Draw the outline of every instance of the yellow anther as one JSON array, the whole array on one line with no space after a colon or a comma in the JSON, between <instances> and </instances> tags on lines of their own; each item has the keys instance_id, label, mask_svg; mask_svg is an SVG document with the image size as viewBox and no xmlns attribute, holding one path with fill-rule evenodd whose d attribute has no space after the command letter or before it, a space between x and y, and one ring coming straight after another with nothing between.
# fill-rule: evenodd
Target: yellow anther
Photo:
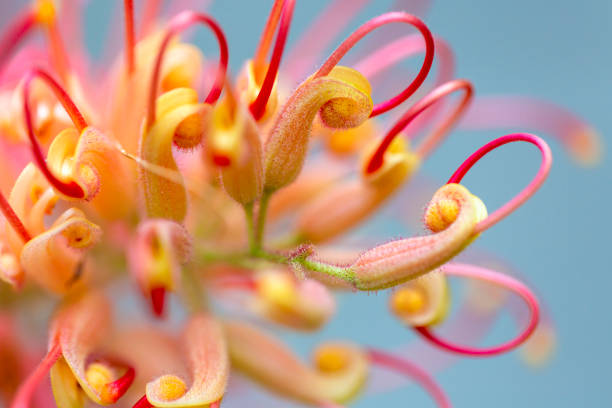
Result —
<instances>
[{"instance_id":1,"label":"yellow anther","mask_svg":"<svg viewBox=\"0 0 612 408\"><path fill-rule=\"evenodd\" d=\"M348 154L353 153L361 149L377 133L373 121L368 120L358 127L335 131L328 137L328 146L331 151L337 154Z\"/></svg>"},{"instance_id":2,"label":"yellow anther","mask_svg":"<svg viewBox=\"0 0 612 408\"><path fill-rule=\"evenodd\" d=\"M55 6L53 0L37 0L35 8L36 21L41 24L45 25L49 25L54 22L56 14Z\"/></svg>"},{"instance_id":3,"label":"yellow anther","mask_svg":"<svg viewBox=\"0 0 612 408\"><path fill-rule=\"evenodd\" d=\"M177 127L174 134L174 143L179 147L185 149L191 149L196 147L201 143L205 129L205 121L201 113L202 112L196 112L183 119Z\"/></svg>"},{"instance_id":4,"label":"yellow anther","mask_svg":"<svg viewBox=\"0 0 612 408\"><path fill-rule=\"evenodd\" d=\"M439 232L444 230L456 220L460 210L459 204L455 200L449 199L441 199L428 207L425 216L425 224L432 232Z\"/></svg>"},{"instance_id":5,"label":"yellow anther","mask_svg":"<svg viewBox=\"0 0 612 408\"><path fill-rule=\"evenodd\" d=\"M366 153L363 158L362 162L362 175L369 184L380 188L393 190L407 180L420 165L420 159L415 153L411 151L409 143L402 137L398 137L393 140L384 154L382 166L372 173L367 173L367 166L374 152L378 147L378 142L375 142L365 149Z\"/></svg>"},{"instance_id":6,"label":"yellow anther","mask_svg":"<svg viewBox=\"0 0 612 408\"><path fill-rule=\"evenodd\" d=\"M331 99L322 106L320 110L320 118L327 126L335 128L350 128L359 125L364 121L361 115L366 108L371 111L372 104L371 95L371 87L368 81L360 72L348 67L341 66L337 66L326 76L349 85L354 88L366 97L368 101L367 106L360 106L365 102L362 100L357 101L353 98L349 97L340 97Z\"/></svg>"},{"instance_id":7,"label":"yellow anther","mask_svg":"<svg viewBox=\"0 0 612 408\"><path fill-rule=\"evenodd\" d=\"M344 66L337 66L332 69L332 71L326 76L336 79L340 80L351 85L357 89L365 94L370 95L372 91L371 86L368 80L358 71L354 69Z\"/></svg>"},{"instance_id":8,"label":"yellow anther","mask_svg":"<svg viewBox=\"0 0 612 408\"><path fill-rule=\"evenodd\" d=\"M392 310L400 317L412 314L417 313L423 310L427 302L426 295L422 289L416 286L409 287L405 287L398 290L393 294L391 301Z\"/></svg>"},{"instance_id":9,"label":"yellow anther","mask_svg":"<svg viewBox=\"0 0 612 408\"><path fill-rule=\"evenodd\" d=\"M159 378L159 397L164 400L168 401L172 401L177 399L181 397L186 393L187 389L186 385L182 379L174 375L165 375Z\"/></svg>"},{"instance_id":10,"label":"yellow anther","mask_svg":"<svg viewBox=\"0 0 612 408\"><path fill-rule=\"evenodd\" d=\"M114 376L115 374L111 368L102 363L92 363L87 367L86 374L86 379L93 389L97 391L102 400L112 400L112 397L109 393L109 389L107 385L114 381Z\"/></svg>"},{"instance_id":11,"label":"yellow anther","mask_svg":"<svg viewBox=\"0 0 612 408\"><path fill-rule=\"evenodd\" d=\"M187 88L192 86L192 80L191 69L184 64L178 64L170 69L165 75L162 79L161 86L162 92L166 92L178 88Z\"/></svg>"},{"instance_id":12,"label":"yellow anther","mask_svg":"<svg viewBox=\"0 0 612 408\"><path fill-rule=\"evenodd\" d=\"M334 345L326 345L320 347L316 350L314 358L316 366L320 371L327 373L332 373L340 371L347 367L349 361L349 357L346 350Z\"/></svg>"},{"instance_id":13,"label":"yellow anther","mask_svg":"<svg viewBox=\"0 0 612 408\"><path fill-rule=\"evenodd\" d=\"M264 300L282 306L291 306L295 301L297 295L295 285L291 277L286 275L283 273L266 273L260 277L257 283L258 292Z\"/></svg>"},{"instance_id":14,"label":"yellow anther","mask_svg":"<svg viewBox=\"0 0 612 408\"><path fill-rule=\"evenodd\" d=\"M62 235L68 240L68 245L74 248L84 248L90 245L93 239L92 228L96 228L94 225L86 221L82 222L76 222L71 224L66 228L62 231Z\"/></svg>"}]
</instances>

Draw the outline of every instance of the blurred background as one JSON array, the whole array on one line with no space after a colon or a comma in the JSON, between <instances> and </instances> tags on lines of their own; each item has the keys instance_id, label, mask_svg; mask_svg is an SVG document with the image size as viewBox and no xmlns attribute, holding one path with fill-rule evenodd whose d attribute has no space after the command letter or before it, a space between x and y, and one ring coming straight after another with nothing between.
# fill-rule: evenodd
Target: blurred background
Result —
<instances>
[{"instance_id":1,"label":"blurred background","mask_svg":"<svg viewBox=\"0 0 612 408\"><path fill-rule=\"evenodd\" d=\"M610 144L612 95L611 73L612 2L605 0L582 2L566 0L525 0L503 1L480 0L415 2L411 7L418 11L433 33L447 40L456 55L458 77L473 81L477 95L522 94L549 100L565 107L586 120L602 135L604 150L602 162L591 168L580 167L557 142L548 137L555 159L549 179L531 201L476 241L475 250L493 253L521 272L547 305L558 334L556 354L546 366L535 369L528 366L514 353L486 359L461 359L434 373L456 407L577 407L612 406L612 397L607 389L612 358L612 319L609 314L612 271L609 261L611 224L608 207L611 201L612 171L606 146ZM388 316L386 293L372 294L361 293L342 295L336 320L321 332L310 336L282 334L301 352L306 355L312 346L325 338L344 338L393 350L415 341L414 335ZM464 181L471 191L480 196L491 210L504 203L530 179L537 169L539 157L533 146L518 144L494 152L479 164ZM218 0L201 3L224 27L230 44L230 63L234 72L252 55L273 0ZM427 183L440 186L470 153L491 139L512 131L531 130L513 128L482 132L455 131L423 167ZM423 207L431 196L404 191L379 218L357 232L355 243L366 234L375 235L377 242L421 232L419 214L407 209ZM108 36L108 22L116 16L119 1L91 0L87 15L87 40L91 51L102 59ZM406 382L383 392L369 392L353 406L434 406L426 393ZM327 3L322 0L297 0L289 41L289 48ZM389 9L392 1L376 0L363 9L333 45L364 21ZM491 344L514 335L517 329L511 317L502 315L483 343ZM198 32L193 39L207 51L216 47L206 35ZM406 64L407 76L397 78L397 87L406 83L415 64ZM1 20L10 18L7 12Z\"/></svg>"}]
</instances>

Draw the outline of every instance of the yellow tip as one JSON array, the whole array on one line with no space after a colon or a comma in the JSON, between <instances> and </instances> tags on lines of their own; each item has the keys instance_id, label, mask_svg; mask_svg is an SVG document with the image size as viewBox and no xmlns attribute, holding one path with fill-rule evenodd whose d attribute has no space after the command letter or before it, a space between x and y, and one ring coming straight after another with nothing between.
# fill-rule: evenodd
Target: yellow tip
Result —
<instances>
[{"instance_id":1,"label":"yellow tip","mask_svg":"<svg viewBox=\"0 0 612 408\"><path fill-rule=\"evenodd\" d=\"M346 350L334 345L326 345L320 347L315 353L314 357L317 368L321 371L327 373L331 373L340 371L348 365L348 356Z\"/></svg>"},{"instance_id":2,"label":"yellow tip","mask_svg":"<svg viewBox=\"0 0 612 408\"><path fill-rule=\"evenodd\" d=\"M399 317L416 313L422 311L426 304L426 294L418 287L415 286L411 287L405 287L398 290L393 294L391 301L392 310Z\"/></svg>"},{"instance_id":3,"label":"yellow tip","mask_svg":"<svg viewBox=\"0 0 612 408\"><path fill-rule=\"evenodd\" d=\"M433 232L439 232L444 230L456 220L460 210L459 205L455 200L447 199L442 199L428 207L425 216L425 225Z\"/></svg>"},{"instance_id":4,"label":"yellow tip","mask_svg":"<svg viewBox=\"0 0 612 408\"><path fill-rule=\"evenodd\" d=\"M175 400L181 397L186 393L187 389L186 385L182 379L174 375L165 375L159 378L159 393L160 398L169 401Z\"/></svg>"},{"instance_id":5,"label":"yellow tip","mask_svg":"<svg viewBox=\"0 0 612 408\"><path fill-rule=\"evenodd\" d=\"M258 292L262 298L269 302L282 306L289 306L296 302L296 296L295 286L290 276L288 276L283 273L266 273L259 277L257 284Z\"/></svg>"},{"instance_id":6,"label":"yellow tip","mask_svg":"<svg viewBox=\"0 0 612 408\"><path fill-rule=\"evenodd\" d=\"M112 400L112 396L108 392L107 384L111 383L114 379L114 373L112 369L103 363L91 363L86 370L86 380L95 391L100 395L101 399L109 401Z\"/></svg>"},{"instance_id":7,"label":"yellow tip","mask_svg":"<svg viewBox=\"0 0 612 408\"><path fill-rule=\"evenodd\" d=\"M37 0L35 7L36 20L39 24L48 25L52 24L55 20L56 12L55 6L53 0Z\"/></svg>"}]
</instances>

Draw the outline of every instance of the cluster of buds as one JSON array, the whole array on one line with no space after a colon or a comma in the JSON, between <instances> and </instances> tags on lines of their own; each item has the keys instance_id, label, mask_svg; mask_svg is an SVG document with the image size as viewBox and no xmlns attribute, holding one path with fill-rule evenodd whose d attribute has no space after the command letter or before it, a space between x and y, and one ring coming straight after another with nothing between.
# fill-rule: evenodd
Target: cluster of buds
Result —
<instances>
[{"instance_id":1,"label":"cluster of buds","mask_svg":"<svg viewBox=\"0 0 612 408\"><path fill-rule=\"evenodd\" d=\"M518 279L490 269L452 261L482 234L527 201L545 181L552 163L551 149L543 139L530 133L515 133L491 140L466 159L426 204L423 220L429 233L355 251L339 247L336 240L372 217L408 183L448 134L462 123L479 129L510 125L543 131L558 139L580 162L595 162L600 151L596 132L564 108L533 100L478 101L471 81L454 78L453 50L413 13L389 11L362 24L338 46L310 77L303 68L314 65L331 39L367 1L335 1L318 18L281 67L296 0L275 0L254 56L245 62L236 79L229 76L229 46L220 24L207 13L184 10L164 21L160 0L146 0L142 10L124 0L125 47L110 71L92 74L78 34L83 1L35 0L4 32L0 40L0 190L0 209L4 216L0 231L0 311L0 341L0 397L14 408L51 406L49 391L39 386L48 373L57 407L81 407L89 403L130 407L219 407L229 387L230 366L280 396L314 406L337 407L357 397L373 374L373 365L404 374L425 388L440 407L451 403L429 373L403 357L347 341L326 342L315 350L311 367L290 349L255 323L263 323L301 332L318 331L334 318L336 292L389 290L390 313L442 352L473 356L496 355L525 345L530 362L542 362L554 344L554 330L531 290ZM485 282L520 296L529 308L530 318L520 335L498 346L480 348L443 339L431 330L446 320L452 305L449 275ZM466 173L490 151L512 142L526 142L540 149L541 164L533 180L520 193L490 215L484 202L461 183ZM31 317L35 298L53 305L46 355L27 377L32 346L21 345L14 321ZM418 33L396 38L380 35L382 47L361 55L354 67L338 65L345 55L372 32L391 23L414 28ZM400 61L424 53L422 64L413 79L386 101L374 102L393 76L379 74L401 69ZM196 24L204 25L216 38L219 58L205 58L199 49L180 40L180 33ZM468 299L469 312L494 318L507 304L504 296L484 302L489 290L479 290ZM149 307L152 316L135 315L125 286ZM36 28L43 28L46 47L25 40ZM436 79L427 80L435 61L439 65ZM174 298L183 304L181 311L167 307ZM120 319L112 319L112 308L120 309ZM141 10L140 29L136 30L135 17ZM384 119L388 112L397 113L396 120ZM458 93L453 104L445 100Z\"/></svg>"}]
</instances>

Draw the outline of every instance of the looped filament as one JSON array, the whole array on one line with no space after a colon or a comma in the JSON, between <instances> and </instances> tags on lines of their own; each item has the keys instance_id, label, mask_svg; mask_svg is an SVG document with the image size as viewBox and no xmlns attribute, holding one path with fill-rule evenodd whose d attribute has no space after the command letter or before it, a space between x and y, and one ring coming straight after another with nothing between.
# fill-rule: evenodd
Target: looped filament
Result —
<instances>
[{"instance_id":1,"label":"looped filament","mask_svg":"<svg viewBox=\"0 0 612 408\"><path fill-rule=\"evenodd\" d=\"M478 223L475 228L475 233L479 233L486 230L504 218L515 210L534 194L539 188L545 180L549 173L552 162L552 154L548 145L544 140L535 135L524 133L514 133L498 138L488 143L480 148L464 161L451 177L447 183L460 183L462 179L471 168L475 164L483 157L494 149L511 142L521 141L533 144L541 151L541 162L540 167L536 175L526 187L513 198L486 218Z\"/></svg>"},{"instance_id":2,"label":"looped filament","mask_svg":"<svg viewBox=\"0 0 612 408\"><path fill-rule=\"evenodd\" d=\"M385 153L397 135L402 131L422 113L443 98L456 91L463 91L463 95L456 106L449 114L421 143L415 150L420 159L426 157L440 142L444 136L448 133L468 107L473 95L473 86L468 80L452 80L436 88L410 108L396 123L387 133L374 153L367 164L366 171L369 174L373 173L381 167L383 163L383 158Z\"/></svg>"},{"instance_id":3,"label":"looped filament","mask_svg":"<svg viewBox=\"0 0 612 408\"><path fill-rule=\"evenodd\" d=\"M426 78L432 66L434 54L434 40L432 35L427 26L419 19L411 14L400 12L390 12L377 17L365 23L346 39L328 58L314 75L313 78L321 77L329 74L329 73L352 47L366 35L375 29L387 24L394 22L401 22L409 24L417 28L425 40L426 48L425 57L423 63L419 72L410 84L400 93L384 102L378 104L373 107L370 117L375 117L392 109L402 103L413 94L422 84Z\"/></svg>"},{"instance_id":4,"label":"looped filament","mask_svg":"<svg viewBox=\"0 0 612 408\"><path fill-rule=\"evenodd\" d=\"M48 167L40 146L35 136L34 127L29 99L30 87L33 79L38 78L44 81L52 90L66 111L69 115L78 131L82 132L88 125L80 111L67 93L56 80L51 77L47 72L39 68L32 68L25 76L23 88L23 103L24 117L33 155L37 165L53 187L66 196L79 199L85 197L85 192L81 186L74 181L67 183L62 181L55 176Z\"/></svg>"},{"instance_id":5,"label":"looped filament","mask_svg":"<svg viewBox=\"0 0 612 408\"><path fill-rule=\"evenodd\" d=\"M474 348L455 344L440 338L430 331L427 325L413 328L421 335L435 345L451 352L473 356L487 356L499 354L509 351L519 346L529 338L536 328L538 324L540 315L538 302L535 296L529 288L521 282L509 276L494 271L471 265L456 263L444 265L441 269L446 274L459 276L487 281L499 285L512 291L519 295L526 303L530 310L530 319L528 325L518 336L511 340L500 345L487 348Z\"/></svg>"},{"instance_id":6,"label":"looped filament","mask_svg":"<svg viewBox=\"0 0 612 408\"><path fill-rule=\"evenodd\" d=\"M184 11L173 18L170 22L160 47L155 63L151 80L146 124L147 128L153 125L156 116L155 107L156 97L164 54L173 36L177 34L195 23L200 23L206 25L212 30L218 41L220 52L219 61L215 81L204 102L210 104L216 102L220 96L225 80L229 58L227 41L221 28L217 22L206 14L198 13L191 11Z\"/></svg>"}]
</instances>

